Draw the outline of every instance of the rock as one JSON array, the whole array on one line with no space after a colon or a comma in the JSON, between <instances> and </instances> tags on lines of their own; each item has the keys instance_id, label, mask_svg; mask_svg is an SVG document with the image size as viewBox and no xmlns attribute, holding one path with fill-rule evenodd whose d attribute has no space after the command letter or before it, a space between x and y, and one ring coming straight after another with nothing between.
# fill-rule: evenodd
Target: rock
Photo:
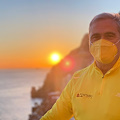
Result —
<instances>
[{"instance_id":1,"label":"rock","mask_svg":"<svg viewBox=\"0 0 120 120\"><path fill-rule=\"evenodd\" d=\"M55 103L58 98L60 94L59 92L52 92L48 94L46 98L44 98L42 103L40 104L42 105L39 105L35 104L35 105L32 109L32 113L33 114L29 115L29 120L39 120L48 110L52 108L53 104Z\"/></svg>"},{"instance_id":2,"label":"rock","mask_svg":"<svg viewBox=\"0 0 120 120\"><path fill-rule=\"evenodd\" d=\"M37 96L36 92L37 94L37 92L35 87L32 87L31 92L31 96L32 98L36 98Z\"/></svg>"}]
</instances>

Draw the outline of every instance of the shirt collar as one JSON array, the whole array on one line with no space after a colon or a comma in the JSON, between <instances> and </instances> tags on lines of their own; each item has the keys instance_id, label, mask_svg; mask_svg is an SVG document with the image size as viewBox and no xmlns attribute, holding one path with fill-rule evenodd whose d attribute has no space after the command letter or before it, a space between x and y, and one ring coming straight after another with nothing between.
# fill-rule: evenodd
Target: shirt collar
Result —
<instances>
[{"instance_id":1,"label":"shirt collar","mask_svg":"<svg viewBox=\"0 0 120 120\"><path fill-rule=\"evenodd\" d=\"M117 61L114 65L106 74L108 74L114 71L118 68L120 67L120 56ZM96 62L94 61L93 65L96 70L102 72L96 65Z\"/></svg>"}]
</instances>

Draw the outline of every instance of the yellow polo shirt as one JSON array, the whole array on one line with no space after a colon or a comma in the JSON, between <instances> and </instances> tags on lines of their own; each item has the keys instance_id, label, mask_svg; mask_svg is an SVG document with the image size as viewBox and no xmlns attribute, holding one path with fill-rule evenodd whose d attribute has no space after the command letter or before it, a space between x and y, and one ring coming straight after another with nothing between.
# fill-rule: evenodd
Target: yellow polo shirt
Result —
<instances>
[{"instance_id":1,"label":"yellow polo shirt","mask_svg":"<svg viewBox=\"0 0 120 120\"><path fill-rule=\"evenodd\" d=\"M76 120L120 120L120 57L114 66L113 66L112 70L111 68L103 77L103 75L101 71L98 67L96 67L95 63L92 64L86 68L79 71L74 74L72 78L67 85L63 91L60 97L53 106L52 109L47 112L41 119L42 120L69 120L73 115L75 119Z\"/></svg>"}]
</instances>

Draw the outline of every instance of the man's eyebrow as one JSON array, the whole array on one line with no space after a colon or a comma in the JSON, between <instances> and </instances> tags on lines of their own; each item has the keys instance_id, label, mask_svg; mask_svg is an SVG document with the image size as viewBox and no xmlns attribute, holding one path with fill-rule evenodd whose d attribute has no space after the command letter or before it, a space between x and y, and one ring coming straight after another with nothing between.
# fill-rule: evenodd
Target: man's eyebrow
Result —
<instances>
[{"instance_id":1,"label":"man's eyebrow","mask_svg":"<svg viewBox=\"0 0 120 120\"><path fill-rule=\"evenodd\" d=\"M99 33L95 33L90 37L92 38L94 36L99 36Z\"/></svg>"},{"instance_id":2,"label":"man's eyebrow","mask_svg":"<svg viewBox=\"0 0 120 120\"><path fill-rule=\"evenodd\" d=\"M106 32L105 35L109 34L114 35L116 34L113 32Z\"/></svg>"}]
</instances>

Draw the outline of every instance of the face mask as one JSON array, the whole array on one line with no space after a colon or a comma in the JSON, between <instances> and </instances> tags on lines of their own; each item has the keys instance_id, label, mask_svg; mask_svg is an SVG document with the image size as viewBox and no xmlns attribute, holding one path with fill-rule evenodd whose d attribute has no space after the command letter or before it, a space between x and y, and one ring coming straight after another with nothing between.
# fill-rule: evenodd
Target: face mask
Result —
<instances>
[{"instance_id":1,"label":"face mask","mask_svg":"<svg viewBox=\"0 0 120 120\"><path fill-rule=\"evenodd\" d=\"M108 64L112 62L117 54L118 50L116 46L116 45L120 40L115 43L115 44L107 40L101 39L97 41L96 41L93 43L91 43L90 50L91 53L95 60L96 60L101 63L106 64Z\"/></svg>"}]
</instances>

